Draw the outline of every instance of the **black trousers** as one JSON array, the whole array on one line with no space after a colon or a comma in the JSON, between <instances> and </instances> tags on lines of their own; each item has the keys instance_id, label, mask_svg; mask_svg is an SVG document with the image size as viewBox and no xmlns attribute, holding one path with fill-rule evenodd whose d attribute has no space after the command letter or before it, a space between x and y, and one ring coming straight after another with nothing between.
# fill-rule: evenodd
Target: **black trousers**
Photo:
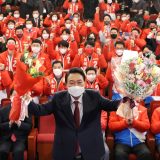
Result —
<instances>
[{"instance_id":1,"label":"black trousers","mask_svg":"<svg viewBox=\"0 0 160 160\"><path fill-rule=\"evenodd\" d=\"M157 149L160 154L160 144L157 144Z\"/></svg>"},{"instance_id":2,"label":"black trousers","mask_svg":"<svg viewBox=\"0 0 160 160\"><path fill-rule=\"evenodd\" d=\"M10 141L12 140L3 140L5 141L0 141L0 160L8 160L8 156L11 151L12 153L12 157L13 155L12 159L15 160L24 160L24 155L25 145L25 141L23 140L18 140L15 142Z\"/></svg>"},{"instance_id":3,"label":"black trousers","mask_svg":"<svg viewBox=\"0 0 160 160\"><path fill-rule=\"evenodd\" d=\"M128 145L120 144L116 144L115 147L115 160L128 160L128 157L130 153L136 154L137 158L137 160L153 160L153 159L150 152L145 143L142 143L133 147L129 147Z\"/></svg>"}]
</instances>

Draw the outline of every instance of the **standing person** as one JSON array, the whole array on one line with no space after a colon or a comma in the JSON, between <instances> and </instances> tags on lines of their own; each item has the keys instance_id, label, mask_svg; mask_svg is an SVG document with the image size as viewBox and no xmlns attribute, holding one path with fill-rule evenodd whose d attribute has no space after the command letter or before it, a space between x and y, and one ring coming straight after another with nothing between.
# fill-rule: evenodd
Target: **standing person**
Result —
<instances>
[{"instance_id":1,"label":"standing person","mask_svg":"<svg viewBox=\"0 0 160 160\"><path fill-rule=\"evenodd\" d=\"M37 7L40 14L41 16L42 14L44 19L49 13L51 13L53 11L53 7L52 3L48 0L37 0L37 4L36 2L35 7Z\"/></svg>"},{"instance_id":2,"label":"standing person","mask_svg":"<svg viewBox=\"0 0 160 160\"><path fill-rule=\"evenodd\" d=\"M93 19L94 15L96 10L95 10L98 5L99 1L97 0L82 0L82 2L84 6L84 19Z\"/></svg>"},{"instance_id":3,"label":"standing person","mask_svg":"<svg viewBox=\"0 0 160 160\"><path fill-rule=\"evenodd\" d=\"M28 17L31 16L34 2L34 0L16 0L18 1L14 4L19 6L19 10L21 18L25 18L24 19L28 16Z\"/></svg>"},{"instance_id":4,"label":"standing person","mask_svg":"<svg viewBox=\"0 0 160 160\"><path fill-rule=\"evenodd\" d=\"M107 99L102 97L98 92L91 90L84 89L85 85L85 75L82 69L76 68L71 68L65 78L66 85L68 89L65 91L59 92L54 94L51 101L46 104L41 105L30 102L28 106L29 113L39 116L51 114L54 114L56 122L56 129L55 134L53 155L53 159L60 160L65 160L63 159L72 160L97 160L104 159L105 152L100 120L101 114L101 110L109 111L116 110L120 102L121 101L111 101ZM26 101L31 101L30 97L26 95Z\"/></svg>"}]
</instances>

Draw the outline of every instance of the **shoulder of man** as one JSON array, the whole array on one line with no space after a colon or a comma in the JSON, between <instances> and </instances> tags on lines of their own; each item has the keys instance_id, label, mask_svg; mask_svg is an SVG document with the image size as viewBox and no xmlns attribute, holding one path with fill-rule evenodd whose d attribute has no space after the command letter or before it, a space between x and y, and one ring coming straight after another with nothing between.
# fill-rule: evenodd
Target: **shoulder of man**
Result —
<instances>
[{"instance_id":1,"label":"shoulder of man","mask_svg":"<svg viewBox=\"0 0 160 160\"><path fill-rule=\"evenodd\" d=\"M94 96L100 95L99 92L93 89L85 89L85 93L92 95L96 95Z\"/></svg>"}]
</instances>

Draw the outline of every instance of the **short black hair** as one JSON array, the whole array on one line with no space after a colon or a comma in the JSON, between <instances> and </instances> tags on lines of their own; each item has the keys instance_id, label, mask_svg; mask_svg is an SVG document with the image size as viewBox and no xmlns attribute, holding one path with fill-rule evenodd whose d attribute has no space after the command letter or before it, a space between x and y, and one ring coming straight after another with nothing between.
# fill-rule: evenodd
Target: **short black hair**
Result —
<instances>
[{"instance_id":1,"label":"short black hair","mask_svg":"<svg viewBox=\"0 0 160 160\"><path fill-rule=\"evenodd\" d=\"M77 12L76 11L73 15L73 16L76 15L80 16L81 15Z\"/></svg>"},{"instance_id":2,"label":"short black hair","mask_svg":"<svg viewBox=\"0 0 160 160\"><path fill-rule=\"evenodd\" d=\"M119 32L118 28L114 27L110 29L113 30L117 30L115 31Z\"/></svg>"},{"instance_id":3,"label":"short black hair","mask_svg":"<svg viewBox=\"0 0 160 160\"><path fill-rule=\"evenodd\" d=\"M141 33L139 29L137 28L133 28L132 31L136 30L139 34Z\"/></svg>"},{"instance_id":4,"label":"short black hair","mask_svg":"<svg viewBox=\"0 0 160 160\"><path fill-rule=\"evenodd\" d=\"M120 44L121 46L122 44L125 49L125 45L124 41L119 41L121 40L115 42L115 48L116 46L116 45Z\"/></svg>"},{"instance_id":5,"label":"short black hair","mask_svg":"<svg viewBox=\"0 0 160 160\"><path fill-rule=\"evenodd\" d=\"M18 26L14 29L17 30L22 29L23 31L24 27L25 26L21 25L19 26Z\"/></svg>"},{"instance_id":6,"label":"short black hair","mask_svg":"<svg viewBox=\"0 0 160 160\"><path fill-rule=\"evenodd\" d=\"M15 21L13 20L8 20L7 25L11 22L15 24Z\"/></svg>"},{"instance_id":7,"label":"short black hair","mask_svg":"<svg viewBox=\"0 0 160 160\"><path fill-rule=\"evenodd\" d=\"M33 20L31 18L27 18L29 19L26 19L25 25L27 21L29 21L33 23Z\"/></svg>"},{"instance_id":8,"label":"short black hair","mask_svg":"<svg viewBox=\"0 0 160 160\"><path fill-rule=\"evenodd\" d=\"M96 74L97 72L96 68L92 67L87 67L85 71L87 75L87 72L93 70Z\"/></svg>"},{"instance_id":9,"label":"short black hair","mask_svg":"<svg viewBox=\"0 0 160 160\"><path fill-rule=\"evenodd\" d=\"M13 40L16 44L16 40L13 38L8 38L7 40L7 44L9 40Z\"/></svg>"},{"instance_id":10,"label":"short black hair","mask_svg":"<svg viewBox=\"0 0 160 160\"><path fill-rule=\"evenodd\" d=\"M112 20L111 16L108 14L104 14L103 18L107 17L106 16L110 18L110 20Z\"/></svg>"},{"instance_id":11,"label":"short black hair","mask_svg":"<svg viewBox=\"0 0 160 160\"><path fill-rule=\"evenodd\" d=\"M70 34L70 30L68 29L63 29L62 31L62 35L64 31L65 32L68 34Z\"/></svg>"},{"instance_id":12,"label":"short black hair","mask_svg":"<svg viewBox=\"0 0 160 160\"><path fill-rule=\"evenodd\" d=\"M85 46L89 45L93 47L95 46L95 42L89 40L85 42Z\"/></svg>"},{"instance_id":13,"label":"short black hair","mask_svg":"<svg viewBox=\"0 0 160 160\"><path fill-rule=\"evenodd\" d=\"M65 22L69 20L69 21L73 21L69 18L67 18L66 20L65 18Z\"/></svg>"},{"instance_id":14,"label":"short black hair","mask_svg":"<svg viewBox=\"0 0 160 160\"><path fill-rule=\"evenodd\" d=\"M34 43L39 43L41 46L42 44L41 40L37 39L35 39L32 41L32 45Z\"/></svg>"},{"instance_id":15,"label":"short black hair","mask_svg":"<svg viewBox=\"0 0 160 160\"><path fill-rule=\"evenodd\" d=\"M42 34L44 30L45 31L49 34L50 34L50 30L47 28L43 28L42 32L41 32Z\"/></svg>"},{"instance_id":16,"label":"short black hair","mask_svg":"<svg viewBox=\"0 0 160 160\"><path fill-rule=\"evenodd\" d=\"M80 74L83 78L84 82L85 80L85 74L83 70L81 68L75 67L76 68L71 68L67 74L66 73L65 79L65 83L67 83L69 75L72 74Z\"/></svg>"},{"instance_id":17,"label":"short black hair","mask_svg":"<svg viewBox=\"0 0 160 160\"><path fill-rule=\"evenodd\" d=\"M63 40L62 40L58 43L58 47L62 47L61 46L69 48L67 47L69 47L69 43L67 41Z\"/></svg>"},{"instance_id":18,"label":"short black hair","mask_svg":"<svg viewBox=\"0 0 160 160\"><path fill-rule=\"evenodd\" d=\"M57 63L61 64L62 68L63 66L63 65L62 61L55 60L52 64L52 68L55 64L59 64Z\"/></svg>"}]
</instances>

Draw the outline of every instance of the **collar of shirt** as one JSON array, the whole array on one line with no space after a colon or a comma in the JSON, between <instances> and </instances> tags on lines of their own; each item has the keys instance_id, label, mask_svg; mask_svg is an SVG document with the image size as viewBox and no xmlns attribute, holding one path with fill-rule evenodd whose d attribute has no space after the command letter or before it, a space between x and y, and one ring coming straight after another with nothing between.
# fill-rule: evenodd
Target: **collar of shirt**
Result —
<instances>
[{"instance_id":1,"label":"collar of shirt","mask_svg":"<svg viewBox=\"0 0 160 160\"><path fill-rule=\"evenodd\" d=\"M74 100L76 99L71 96L71 105L72 103L73 105L74 101L78 101L81 105L82 103L82 96L84 95L82 95L78 98L80 99Z\"/></svg>"}]
</instances>

